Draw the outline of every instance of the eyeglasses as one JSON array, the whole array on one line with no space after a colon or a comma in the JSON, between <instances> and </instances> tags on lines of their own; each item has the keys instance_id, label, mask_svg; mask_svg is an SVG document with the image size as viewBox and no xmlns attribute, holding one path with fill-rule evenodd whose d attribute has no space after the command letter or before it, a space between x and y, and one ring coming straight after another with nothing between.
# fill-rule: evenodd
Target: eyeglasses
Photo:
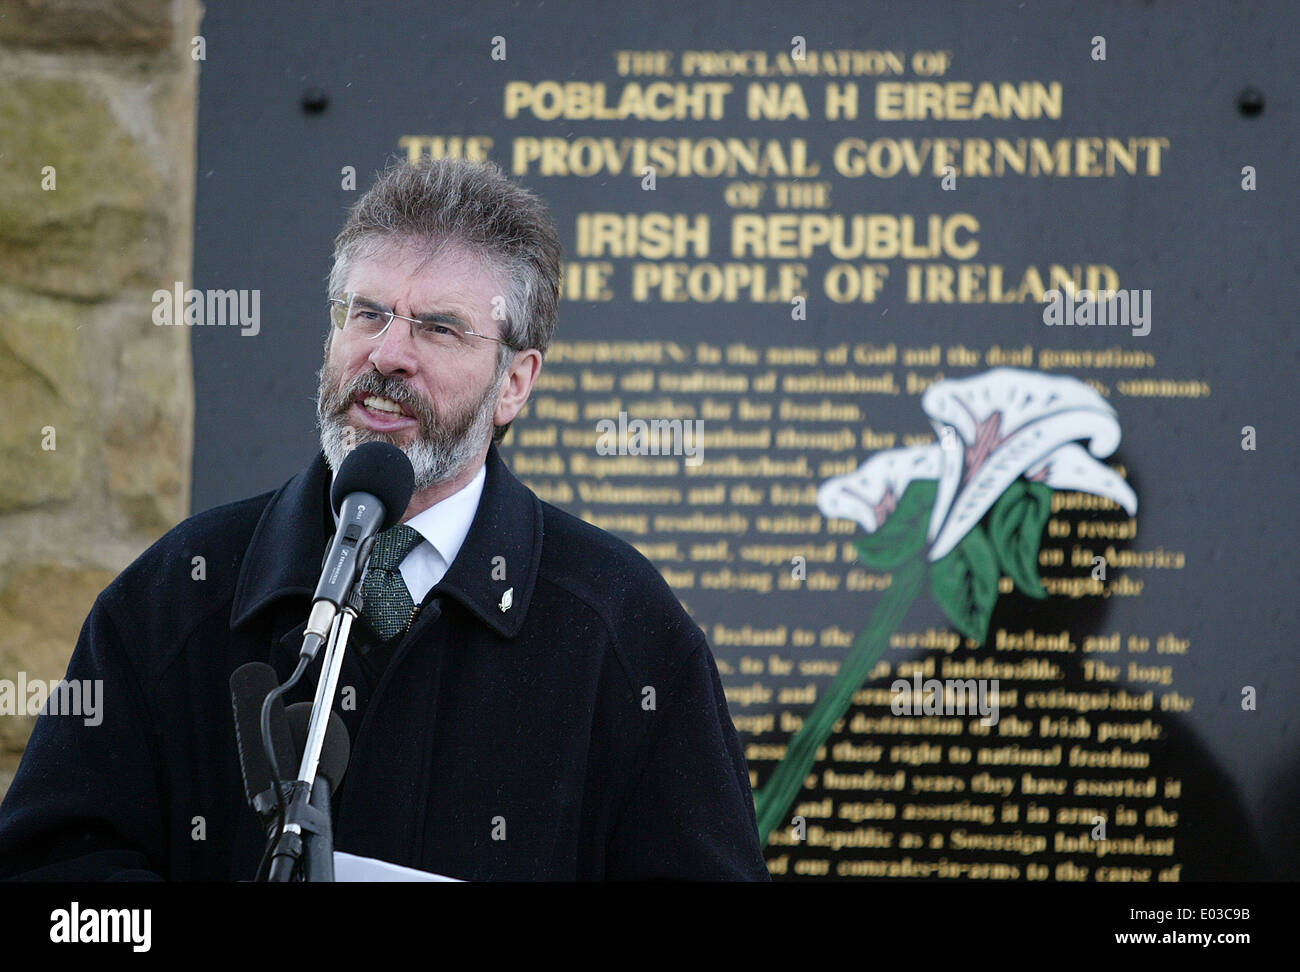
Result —
<instances>
[{"instance_id":1,"label":"eyeglasses","mask_svg":"<svg viewBox=\"0 0 1300 972\"><path fill-rule=\"evenodd\" d=\"M422 319L410 318L397 314L380 302L349 291L340 298L330 298L332 322L336 328L371 339L379 339L396 318L408 322L413 340L422 346L441 351L465 350L472 346L470 338L480 338L498 343L516 350L508 341L474 331L469 324L450 314L434 314Z\"/></svg>"}]
</instances>

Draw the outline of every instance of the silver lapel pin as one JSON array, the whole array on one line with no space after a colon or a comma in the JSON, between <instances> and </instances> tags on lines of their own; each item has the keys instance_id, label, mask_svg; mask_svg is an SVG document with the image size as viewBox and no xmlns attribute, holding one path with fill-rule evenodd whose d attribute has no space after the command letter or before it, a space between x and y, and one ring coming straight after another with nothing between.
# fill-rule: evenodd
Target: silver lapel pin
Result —
<instances>
[{"instance_id":1,"label":"silver lapel pin","mask_svg":"<svg viewBox=\"0 0 1300 972\"><path fill-rule=\"evenodd\" d=\"M505 612L509 610L512 605L513 599L513 588L509 588L504 592L498 605L501 612Z\"/></svg>"}]
</instances>

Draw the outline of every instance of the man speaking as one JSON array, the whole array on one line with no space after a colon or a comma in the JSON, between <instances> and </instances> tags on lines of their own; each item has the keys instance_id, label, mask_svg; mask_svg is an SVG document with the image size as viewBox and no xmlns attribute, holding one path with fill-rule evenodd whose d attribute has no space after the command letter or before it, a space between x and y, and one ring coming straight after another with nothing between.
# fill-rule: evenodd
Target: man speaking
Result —
<instances>
[{"instance_id":1,"label":"man speaking","mask_svg":"<svg viewBox=\"0 0 1300 972\"><path fill-rule=\"evenodd\" d=\"M337 526L329 499L332 478L353 446L378 439L400 447L415 469L414 494L399 523L377 536L362 585L364 609L352 629L334 704L351 737L351 757L332 807L337 850L466 880L765 879L747 769L707 640L651 564L626 543L540 500L502 463L496 445L528 399L556 326L561 248L545 204L490 165L449 159L392 165L354 207L337 239L329 282L327 339L317 401L322 453L277 491L196 514L159 539L99 596L82 630L66 679L102 682L101 722L42 714L0 813L0 877L55 880L249 880L257 873L266 835L245 798L229 689L230 673L247 662L268 662L284 682L295 668L324 552ZM284 701L310 701L323 661L319 656ZM190 573L198 555L207 563L202 580Z\"/></svg>"}]
</instances>

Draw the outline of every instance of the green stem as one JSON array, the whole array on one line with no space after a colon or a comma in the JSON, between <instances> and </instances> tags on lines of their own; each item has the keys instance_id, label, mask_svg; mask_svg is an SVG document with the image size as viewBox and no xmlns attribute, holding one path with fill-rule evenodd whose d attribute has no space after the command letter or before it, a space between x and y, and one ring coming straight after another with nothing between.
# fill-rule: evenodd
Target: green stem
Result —
<instances>
[{"instance_id":1,"label":"green stem","mask_svg":"<svg viewBox=\"0 0 1300 972\"><path fill-rule=\"evenodd\" d=\"M892 583L879 600L866 627L857 636L835 680L817 703L789 744L786 754L756 798L755 804L761 846L766 847L771 833L779 826L802 789L807 776L816 761L817 752L831 736L835 725L849 709L854 695L862 686L919 592L925 573L925 561L923 555L904 564L893 572Z\"/></svg>"}]
</instances>

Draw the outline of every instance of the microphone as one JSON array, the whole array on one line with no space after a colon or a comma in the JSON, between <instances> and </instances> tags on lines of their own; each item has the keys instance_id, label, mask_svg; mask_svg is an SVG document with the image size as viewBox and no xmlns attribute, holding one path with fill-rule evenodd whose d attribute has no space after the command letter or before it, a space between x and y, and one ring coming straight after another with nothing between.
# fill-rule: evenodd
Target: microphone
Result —
<instances>
[{"instance_id":1,"label":"microphone","mask_svg":"<svg viewBox=\"0 0 1300 972\"><path fill-rule=\"evenodd\" d=\"M230 678L236 735L246 796L264 825L269 827L278 815L278 803L275 790L275 778L261 737L261 711L266 696L279 687L279 677L270 665L260 662L250 662L239 667ZM298 766L298 754L282 700L277 697L271 705L272 747L282 775Z\"/></svg>"},{"instance_id":2,"label":"microphone","mask_svg":"<svg viewBox=\"0 0 1300 972\"><path fill-rule=\"evenodd\" d=\"M326 553L303 640L301 655L310 662L328 636L329 629L363 569L376 535L398 523L409 503L414 490L414 471L407 456L394 445L373 440L354 448L341 465L331 490L331 503L339 519L339 526Z\"/></svg>"}]
</instances>

